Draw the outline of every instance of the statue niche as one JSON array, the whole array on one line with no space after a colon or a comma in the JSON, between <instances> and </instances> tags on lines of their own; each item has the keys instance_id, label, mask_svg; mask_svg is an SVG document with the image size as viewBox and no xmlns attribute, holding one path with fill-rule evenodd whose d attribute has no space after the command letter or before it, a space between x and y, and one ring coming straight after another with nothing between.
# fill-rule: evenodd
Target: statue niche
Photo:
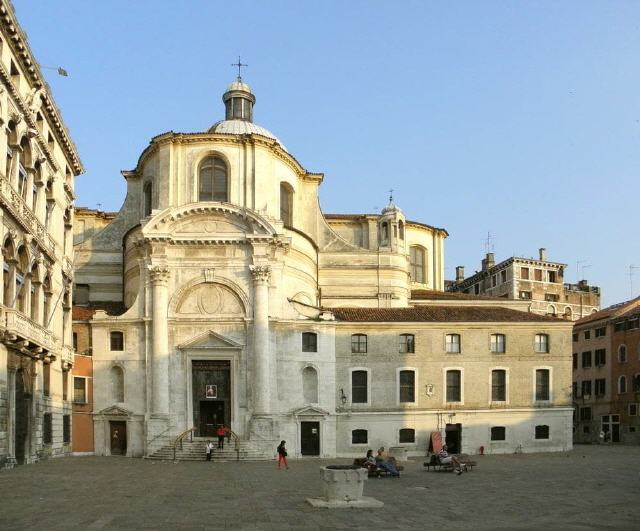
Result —
<instances>
[{"instance_id":1,"label":"statue niche","mask_svg":"<svg viewBox=\"0 0 640 531\"><path fill-rule=\"evenodd\" d=\"M181 315L197 315L237 317L243 317L245 314L244 306L238 296L230 289L222 284L212 283L200 283L188 289L178 304L176 310L176 314Z\"/></svg>"}]
</instances>

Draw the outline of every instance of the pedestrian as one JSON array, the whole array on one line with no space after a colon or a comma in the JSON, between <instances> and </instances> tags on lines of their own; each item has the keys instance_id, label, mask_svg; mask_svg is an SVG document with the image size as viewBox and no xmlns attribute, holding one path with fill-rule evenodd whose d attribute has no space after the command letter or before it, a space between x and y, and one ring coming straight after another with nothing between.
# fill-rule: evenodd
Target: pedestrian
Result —
<instances>
[{"instance_id":1,"label":"pedestrian","mask_svg":"<svg viewBox=\"0 0 640 531\"><path fill-rule=\"evenodd\" d=\"M278 458L278 469L282 468L281 467L281 464L284 464L285 468L289 469L286 457L287 457L287 452L285 447L286 441L282 440L280 444L277 448Z\"/></svg>"},{"instance_id":2,"label":"pedestrian","mask_svg":"<svg viewBox=\"0 0 640 531\"><path fill-rule=\"evenodd\" d=\"M206 460L210 462L211 458L214 446L210 439L209 441L208 439L205 449L206 447Z\"/></svg>"},{"instance_id":3,"label":"pedestrian","mask_svg":"<svg viewBox=\"0 0 640 531\"><path fill-rule=\"evenodd\" d=\"M224 441L226 434L226 429L223 425L219 425L216 432L218 439L218 448L220 449L224 449Z\"/></svg>"}]
</instances>

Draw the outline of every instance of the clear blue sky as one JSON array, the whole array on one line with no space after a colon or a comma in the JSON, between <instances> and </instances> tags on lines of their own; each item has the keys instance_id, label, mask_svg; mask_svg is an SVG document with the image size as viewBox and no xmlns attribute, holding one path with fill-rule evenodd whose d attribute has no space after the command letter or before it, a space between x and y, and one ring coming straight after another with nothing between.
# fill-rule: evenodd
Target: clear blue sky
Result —
<instances>
[{"instance_id":1,"label":"clear blue sky","mask_svg":"<svg viewBox=\"0 0 640 531\"><path fill-rule=\"evenodd\" d=\"M452 2L342 1L338 2L88 1L14 0L18 17L41 64L67 68L70 78L47 76L87 170L77 181L77 205L118 210L126 190L119 170L132 168L151 137L165 131L202 131L224 116L220 95L235 76L231 64L240 53L249 66L244 77L257 95L255 122L272 130L307 169L326 173L320 199L324 212L370 212L384 206L390 186L408 218L446 228L451 235L446 244L447 277L453 278L455 265L466 265L469 273L479 268L487 232L492 232L498 261L511 255L535 256L540 246L548 247L549 258L569 264L567 280L576 281L576 260L585 260L588 281L603 288L605 305L630 297L629 264L640 265L639 213L640 189L640 1L484 1ZM634 277L634 295L640 294L640 268Z\"/></svg>"}]
</instances>

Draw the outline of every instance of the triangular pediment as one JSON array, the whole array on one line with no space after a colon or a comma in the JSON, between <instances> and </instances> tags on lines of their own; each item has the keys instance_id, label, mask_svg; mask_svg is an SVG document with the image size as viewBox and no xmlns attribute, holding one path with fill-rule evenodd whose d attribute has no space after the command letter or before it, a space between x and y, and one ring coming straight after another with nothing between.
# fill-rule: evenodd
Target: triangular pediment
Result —
<instances>
[{"instance_id":1,"label":"triangular pediment","mask_svg":"<svg viewBox=\"0 0 640 531\"><path fill-rule=\"evenodd\" d=\"M179 345L178 348L183 350L186 349L240 349L243 345L233 340L211 330L208 331L193 338Z\"/></svg>"},{"instance_id":2,"label":"triangular pediment","mask_svg":"<svg viewBox=\"0 0 640 531\"><path fill-rule=\"evenodd\" d=\"M310 405L293 411L293 416L328 416L329 412L320 408L316 406L312 406Z\"/></svg>"},{"instance_id":3,"label":"triangular pediment","mask_svg":"<svg viewBox=\"0 0 640 531\"><path fill-rule=\"evenodd\" d=\"M98 412L99 415L111 416L130 417L132 414L132 412L124 408L115 405L106 408Z\"/></svg>"}]
</instances>

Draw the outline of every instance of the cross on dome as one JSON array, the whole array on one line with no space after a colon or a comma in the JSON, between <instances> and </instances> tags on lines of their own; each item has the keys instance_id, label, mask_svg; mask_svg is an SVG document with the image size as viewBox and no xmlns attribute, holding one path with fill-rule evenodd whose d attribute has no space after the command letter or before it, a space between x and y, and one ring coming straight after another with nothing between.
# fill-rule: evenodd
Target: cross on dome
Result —
<instances>
[{"instance_id":1,"label":"cross on dome","mask_svg":"<svg viewBox=\"0 0 640 531\"><path fill-rule=\"evenodd\" d=\"M246 67L249 65L241 63L241 56L238 56L238 62L236 63L232 63L231 66L239 68L238 69L238 74L237 79L240 83L242 80L241 73L241 69L242 67Z\"/></svg>"}]
</instances>

